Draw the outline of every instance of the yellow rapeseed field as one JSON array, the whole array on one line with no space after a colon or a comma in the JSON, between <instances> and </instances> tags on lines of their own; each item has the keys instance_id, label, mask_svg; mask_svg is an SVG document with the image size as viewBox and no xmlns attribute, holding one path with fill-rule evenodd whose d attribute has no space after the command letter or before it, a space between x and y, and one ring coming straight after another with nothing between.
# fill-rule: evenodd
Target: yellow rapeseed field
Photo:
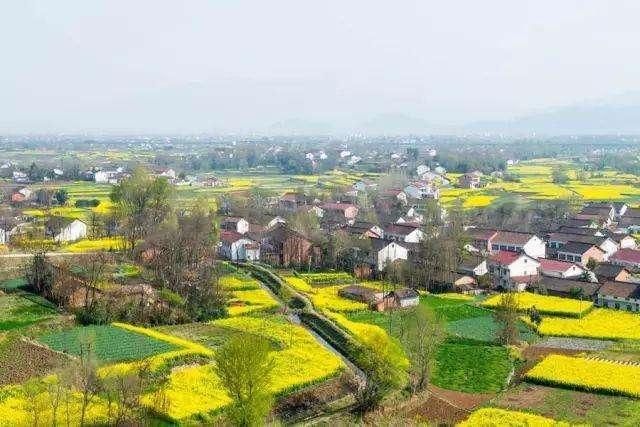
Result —
<instances>
[{"instance_id":1,"label":"yellow rapeseed field","mask_svg":"<svg viewBox=\"0 0 640 427\"><path fill-rule=\"evenodd\" d=\"M78 241L61 247L62 251L78 253L104 251L118 251L124 246L123 239L119 237L113 237L111 238L87 239Z\"/></svg>"},{"instance_id":2,"label":"yellow rapeseed field","mask_svg":"<svg viewBox=\"0 0 640 427\"><path fill-rule=\"evenodd\" d=\"M212 321L213 325L237 331L260 335L278 344L281 348L270 353L274 362L274 369L272 377L272 391L276 394L283 394L311 384L319 382L338 374L344 367L340 358L318 344L311 334L302 327L288 322L282 318L234 317ZM148 393L143 399L144 403L173 420L182 421L192 418L204 419L220 410L231 401L222 386L213 368L209 365L184 367L173 371L166 387L160 392ZM157 407L158 395L163 395L165 404L161 407Z\"/></svg>"},{"instance_id":3,"label":"yellow rapeseed field","mask_svg":"<svg viewBox=\"0 0 640 427\"><path fill-rule=\"evenodd\" d=\"M279 306L278 302L264 289L253 289L249 290L239 290L233 292L233 297L230 302L231 305L228 310L230 316L235 316L252 312L267 310Z\"/></svg>"},{"instance_id":4,"label":"yellow rapeseed field","mask_svg":"<svg viewBox=\"0 0 640 427\"><path fill-rule=\"evenodd\" d=\"M473 412L468 419L458 424L459 427L569 427L569 423L555 421L555 420L537 415L516 411L507 410L495 408L483 408Z\"/></svg>"},{"instance_id":5,"label":"yellow rapeseed field","mask_svg":"<svg viewBox=\"0 0 640 427\"><path fill-rule=\"evenodd\" d=\"M558 355L550 355L526 373L526 378L531 381L544 384L612 394L617 394L640 398L640 365L632 363L598 359L591 359Z\"/></svg>"},{"instance_id":6,"label":"yellow rapeseed field","mask_svg":"<svg viewBox=\"0 0 640 427\"><path fill-rule=\"evenodd\" d=\"M542 335L591 338L620 340L625 339L640 340L640 314L600 308L596 308L580 319L575 319L552 317L544 317L537 330Z\"/></svg>"},{"instance_id":7,"label":"yellow rapeseed field","mask_svg":"<svg viewBox=\"0 0 640 427\"><path fill-rule=\"evenodd\" d=\"M594 304L590 301L582 301L566 298L522 292L517 294L518 304L520 310L525 311L530 309L535 306L538 311L543 314L557 315L577 317L585 313L591 309ZM498 294L487 299L480 305L490 308L494 308L498 306L503 297L503 294Z\"/></svg>"}]
</instances>

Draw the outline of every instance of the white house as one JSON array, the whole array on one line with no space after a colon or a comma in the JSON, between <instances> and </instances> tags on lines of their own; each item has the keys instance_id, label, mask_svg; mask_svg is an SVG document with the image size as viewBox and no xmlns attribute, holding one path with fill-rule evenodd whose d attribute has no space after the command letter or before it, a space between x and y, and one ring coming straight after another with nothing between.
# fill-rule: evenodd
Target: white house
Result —
<instances>
[{"instance_id":1,"label":"white house","mask_svg":"<svg viewBox=\"0 0 640 427\"><path fill-rule=\"evenodd\" d=\"M221 224L221 228L225 230L231 231L235 231L240 234L245 234L249 232L250 226L248 221L243 218L239 217L227 217L223 219Z\"/></svg>"},{"instance_id":2,"label":"white house","mask_svg":"<svg viewBox=\"0 0 640 427\"><path fill-rule=\"evenodd\" d=\"M422 241L425 236L423 231L418 227L412 224L402 223L397 223L393 224L389 224L385 229L384 234L386 238L404 242L409 243L418 243Z\"/></svg>"},{"instance_id":3,"label":"white house","mask_svg":"<svg viewBox=\"0 0 640 427\"><path fill-rule=\"evenodd\" d=\"M3 245L7 243L8 239L8 232L2 228L0 228L0 245Z\"/></svg>"},{"instance_id":4,"label":"white house","mask_svg":"<svg viewBox=\"0 0 640 427\"><path fill-rule=\"evenodd\" d=\"M260 258L260 249L259 244L235 231L225 230L220 233L220 242L219 251L220 255L233 261L258 261Z\"/></svg>"},{"instance_id":5,"label":"white house","mask_svg":"<svg viewBox=\"0 0 640 427\"><path fill-rule=\"evenodd\" d=\"M373 239L375 255L375 261L378 271L384 270L386 266L397 260L407 260L408 256L408 249L396 242L390 242L382 240Z\"/></svg>"},{"instance_id":6,"label":"white house","mask_svg":"<svg viewBox=\"0 0 640 427\"><path fill-rule=\"evenodd\" d=\"M495 287L510 290L514 290L520 292L525 290L528 285L536 281L539 275L540 262L524 253L505 251L499 251L491 254L488 261L488 267Z\"/></svg>"},{"instance_id":7,"label":"white house","mask_svg":"<svg viewBox=\"0 0 640 427\"><path fill-rule=\"evenodd\" d=\"M568 278L576 278L582 276L586 270L581 266L575 263L551 259L541 258L537 260L540 264L540 270L541 274L552 277L556 277L565 279Z\"/></svg>"},{"instance_id":8,"label":"white house","mask_svg":"<svg viewBox=\"0 0 640 427\"><path fill-rule=\"evenodd\" d=\"M58 243L69 242L75 241L87 237L87 224L80 220L76 219L71 222L65 225L61 222L57 227L53 227L49 230L51 235L52 233L54 241Z\"/></svg>"},{"instance_id":9,"label":"white house","mask_svg":"<svg viewBox=\"0 0 640 427\"><path fill-rule=\"evenodd\" d=\"M499 231L491 238L491 251L500 251L523 252L535 259L546 257L546 246L544 241L538 237L532 234L526 233L506 231Z\"/></svg>"}]
</instances>

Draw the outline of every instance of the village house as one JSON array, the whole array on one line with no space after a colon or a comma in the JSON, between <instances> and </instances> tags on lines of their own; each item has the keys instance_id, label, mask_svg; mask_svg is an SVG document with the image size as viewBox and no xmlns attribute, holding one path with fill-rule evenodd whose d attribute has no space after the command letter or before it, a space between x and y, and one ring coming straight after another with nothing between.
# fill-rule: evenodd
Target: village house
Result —
<instances>
[{"instance_id":1,"label":"village house","mask_svg":"<svg viewBox=\"0 0 640 427\"><path fill-rule=\"evenodd\" d=\"M314 215L318 217L319 218L323 218L325 213L324 209L317 205L312 205L310 206L303 206L301 209L306 212Z\"/></svg>"},{"instance_id":2,"label":"village house","mask_svg":"<svg viewBox=\"0 0 640 427\"><path fill-rule=\"evenodd\" d=\"M546 276L562 278L564 279L569 278L576 278L580 277L585 273L585 269L575 263L553 259L539 258L540 266L540 273Z\"/></svg>"},{"instance_id":3,"label":"village house","mask_svg":"<svg viewBox=\"0 0 640 427\"><path fill-rule=\"evenodd\" d=\"M524 291L530 285L538 280L540 264L536 259L524 253L505 251L498 251L491 254L488 259L488 269L492 278L493 286L497 288L516 291Z\"/></svg>"},{"instance_id":4,"label":"village house","mask_svg":"<svg viewBox=\"0 0 640 427\"><path fill-rule=\"evenodd\" d=\"M348 203L336 202L338 203L324 203L321 207L327 214L331 214L337 217L346 219L347 220L354 220L358 213L358 208L354 204Z\"/></svg>"},{"instance_id":5,"label":"village house","mask_svg":"<svg viewBox=\"0 0 640 427\"><path fill-rule=\"evenodd\" d=\"M485 259L479 256L472 254L467 254L458 266L457 273L465 273L475 277L482 276L488 273L487 263Z\"/></svg>"},{"instance_id":6,"label":"village house","mask_svg":"<svg viewBox=\"0 0 640 427\"><path fill-rule=\"evenodd\" d=\"M45 226L46 235L53 238L54 241L58 243L63 243L75 241L87 237L87 224L79 219L70 219L62 217L52 217L47 222Z\"/></svg>"},{"instance_id":7,"label":"village house","mask_svg":"<svg viewBox=\"0 0 640 427\"><path fill-rule=\"evenodd\" d=\"M404 288L390 291L384 298L384 309L395 308L403 308L414 307L419 305L419 294L416 290L408 288Z\"/></svg>"},{"instance_id":8,"label":"village house","mask_svg":"<svg viewBox=\"0 0 640 427\"><path fill-rule=\"evenodd\" d=\"M239 217L225 217L221 222L221 230L234 231L240 234L246 234L250 229L250 223L243 218Z\"/></svg>"},{"instance_id":9,"label":"village house","mask_svg":"<svg viewBox=\"0 0 640 427\"><path fill-rule=\"evenodd\" d=\"M556 255L557 259L581 264L585 268L591 259L597 263L605 262L605 252L597 246L589 243L573 242L567 242L562 248L557 250Z\"/></svg>"},{"instance_id":10,"label":"village house","mask_svg":"<svg viewBox=\"0 0 640 427\"><path fill-rule=\"evenodd\" d=\"M344 230L351 235L357 236L358 237L363 238L384 239L384 230L380 227L374 224L369 222L359 221L355 221L353 224L345 226Z\"/></svg>"},{"instance_id":11,"label":"village house","mask_svg":"<svg viewBox=\"0 0 640 427\"><path fill-rule=\"evenodd\" d=\"M598 205L595 204L591 205L587 205L578 213L577 218L581 217L589 219L593 219L599 222L603 226L609 226L615 218L615 209L610 205Z\"/></svg>"},{"instance_id":12,"label":"village house","mask_svg":"<svg viewBox=\"0 0 640 427\"><path fill-rule=\"evenodd\" d=\"M270 220L265 227L265 229L270 229L274 227L279 224L285 224L286 222L287 221L283 218L279 216L276 216Z\"/></svg>"},{"instance_id":13,"label":"village house","mask_svg":"<svg viewBox=\"0 0 640 427\"><path fill-rule=\"evenodd\" d=\"M621 282L605 282L600 288L597 293L596 304L601 307L636 312L640 311L640 284Z\"/></svg>"},{"instance_id":14,"label":"village house","mask_svg":"<svg viewBox=\"0 0 640 427\"><path fill-rule=\"evenodd\" d=\"M422 164L416 167L416 174L419 176L421 176L428 172L430 172L430 167L426 165Z\"/></svg>"},{"instance_id":15,"label":"village house","mask_svg":"<svg viewBox=\"0 0 640 427\"><path fill-rule=\"evenodd\" d=\"M117 184L123 175L123 168L119 168L115 170L94 171L93 176L94 182L100 184Z\"/></svg>"},{"instance_id":16,"label":"village house","mask_svg":"<svg viewBox=\"0 0 640 427\"><path fill-rule=\"evenodd\" d=\"M406 193L401 189L389 189L383 192L382 192L381 196L382 198L393 199L399 201L402 205L406 206L408 202L408 197Z\"/></svg>"},{"instance_id":17,"label":"village house","mask_svg":"<svg viewBox=\"0 0 640 427\"><path fill-rule=\"evenodd\" d=\"M608 237L604 236L600 237L577 234L551 233L548 239L549 247L553 249L562 249L568 242L577 242L591 244L596 246L603 250L605 254L604 259L605 261L612 255L619 250L619 245L615 241Z\"/></svg>"},{"instance_id":18,"label":"village house","mask_svg":"<svg viewBox=\"0 0 640 427\"><path fill-rule=\"evenodd\" d=\"M567 219L564 224L564 225L568 227L579 228L597 228L598 226L597 221L596 221L592 219L581 219L574 217Z\"/></svg>"},{"instance_id":19,"label":"village house","mask_svg":"<svg viewBox=\"0 0 640 427\"><path fill-rule=\"evenodd\" d=\"M523 252L535 259L546 257L546 246L543 240L533 234L508 231L498 231L496 235L491 240L491 251L500 251Z\"/></svg>"},{"instance_id":20,"label":"village house","mask_svg":"<svg viewBox=\"0 0 640 427\"><path fill-rule=\"evenodd\" d=\"M371 264L375 265L378 271L382 271L389 265L399 260L408 260L409 247L394 241L389 241L377 239L372 239L373 253L374 256Z\"/></svg>"},{"instance_id":21,"label":"village house","mask_svg":"<svg viewBox=\"0 0 640 427\"><path fill-rule=\"evenodd\" d=\"M402 242L413 243L420 243L424 238L424 233L416 224L406 223L398 223L394 224L389 224L385 227L384 234L385 238Z\"/></svg>"},{"instance_id":22,"label":"village house","mask_svg":"<svg viewBox=\"0 0 640 427\"><path fill-rule=\"evenodd\" d=\"M557 277L545 276L541 276L539 280L530 286L530 290L538 293L570 298L580 299L586 301L595 301L597 292L601 285L596 282L583 281L572 279L565 279Z\"/></svg>"},{"instance_id":23,"label":"village house","mask_svg":"<svg viewBox=\"0 0 640 427\"><path fill-rule=\"evenodd\" d=\"M631 236L625 233L620 233L610 232L606 231L606 236L612 240L617 243L619 248L636 249L637 245L636 240Z\"/></svg>"},{"instance_id":24,"label":"village house","mask_svg":"<svg viewBox=\"0 0 640 427\"><path fill-rule=\"evenodd\" d=\"M492 249L492 243L494 239L498 232L492 229L474 228L468 228L466 231L469 236L470 240L470 250L476 252L489 253Z\"/></svg>"},{"instance_id":25,"label":"village house","mask_svg":"<svg viewBox=\"0 0 640 427\"><path fill-rule=\"evenodd\" d=\"M632 249L621 249L612 256L609 261L614 264L623 266L636 270L640 269L640 250Z\"/></svg>"},{"instance_id":26,"label":"village house","mask_svg":"<svg viewBox=\"0 0 640 427\"><path fill-rule=\"evenodd\" d=\"M294 212L298 210L302 206L306 204L306 198L303 194L290 192L287 192L281 196L278 202L278 207L283 210L289 212Z\"/></svg>"},{"instance_id":27,"label":"village house","mask_svg":"<svg viewBox=\"0 0 640 427\"><path fill-rule=\"evenodd\" d=\"M371 305L383 300L384 296L384 292L375 290L371 288L359 285L351 285L341 288L338 292L339 296L356 301Z\"/></svg>"},{"instance_id":28,"label":"village house","mask_svg":"<svg viewBox=\"0 0 640 427\"><path fill-rule=\"evenodd\" d=\"M473 171L473 172L462 174L458 179L458 186L462 188L476 189L481 187L481 181L482 173L479 171Z\"/></svg>"},{"instance_id":29,"label":"village house","mask_svg":"<svg viewBox=\"0 0 640 427\"><path fill-rule=\"evenodd\" d=\"M414 183L405 187L403 191L410 198L419 200L424 199L433 199L437 200L439 197L439 192L438 188L432 185L425 184L421 183Z\"/></svg>"},{"instance_id":30,"label":"village house","mask_svg":"<svg viewBox=\"0 0 640 427\"><path fill-rule=\"evenodd\" d=\"M220 233L220 239L219 252L221 256L232 261L258 261L260 258L260 248L255 241L234 230L222 230Z\"/></svg>"},{"instance_id":31,"label":"village house","mask_svg":"<svg viewBox=\"0 0 640 427\"><path fill-rule=\"evenodd\" d=\"M286 224L278 223L264 232L260 243L261 255L262 260L273 265L285 267L304 265L310 265L315 266L319 264L321 256L321 251L319 246L309 239L301 234L289 228Z\"/></svg>"},{"instance_id":32,"label":"village house","mask_svg":"<svg viewBox=\"0 0 640 427\"><path fill-rule=\"evenodd\" d=\"M598 281L602 283L609 281L618 282L632 282L632 277L630 272L627 268L623 266L610 263L599 263L593 271Z\"/></svg>"}]
</instances>

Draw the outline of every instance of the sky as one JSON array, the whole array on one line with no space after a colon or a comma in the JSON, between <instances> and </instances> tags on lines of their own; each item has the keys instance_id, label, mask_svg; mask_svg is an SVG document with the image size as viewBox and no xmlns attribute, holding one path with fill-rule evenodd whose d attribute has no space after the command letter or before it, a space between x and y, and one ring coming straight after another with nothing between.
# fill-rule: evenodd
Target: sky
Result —
<instances>
[{"instance_id":1,"label":"sky","mask_svg":"<svg viewBox=\"0 0 640 427\"><path fill-rule=\"evenodd\" d=\"M384 115L405 115L439 125L509 118L553 108L640 90L640 2L619 0L534 0L365 1L355 0L208 0L167 1L159 0L0 0L0 132L194 132L227 133L268 132L274 124L295 121L346 129Z\"/></svg>"}]
</instances>

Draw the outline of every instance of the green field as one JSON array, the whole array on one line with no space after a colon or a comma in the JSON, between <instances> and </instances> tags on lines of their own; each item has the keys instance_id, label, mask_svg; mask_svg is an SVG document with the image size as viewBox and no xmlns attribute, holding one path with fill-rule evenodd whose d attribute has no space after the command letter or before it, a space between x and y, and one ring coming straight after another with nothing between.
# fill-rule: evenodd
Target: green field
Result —
<instances>
[{"instance_id":1,"label":"green field","mask_svg":"<svg viewBox=\"0 0 640 427\"><path fill-rule=\"evenodd\" d=\"M463 340L450 340L440 347L432 380L433 384L446 389L468 392L497 392L506 387L506 381L513 368L513 364L505 347L494 345L478 345L474 343L467 343Z\"/></svg>"},{"instance_id":2,"label":"green field","mask_svg":"<svg viewBox=\"0 0 640 427\"><path fill-rule=\"evenodd\" d=\"M57 313L50 305L45 305L41 304L37 296L28 294L21 295L15 294L9 294L7 295L0 295L0 331L8 331L28 326L52 317ZM31 300L26 297L33 297Z\"/></svg>"},{"instance_id":3,"label":"green field","mask_svg":"<svg viewBox=\"0 0 640 427\"><path fill-rule=\"evenodd\" d=\"M37 340L55 350L72 354L79 355L82 341L92 343L96 358L101 362L113 362L137 360L158 354L178 349L175 345L117 327L109 325L99 325L95 326L80 326L65 330L42 335Z\"/></svg>"}]
</instances>

